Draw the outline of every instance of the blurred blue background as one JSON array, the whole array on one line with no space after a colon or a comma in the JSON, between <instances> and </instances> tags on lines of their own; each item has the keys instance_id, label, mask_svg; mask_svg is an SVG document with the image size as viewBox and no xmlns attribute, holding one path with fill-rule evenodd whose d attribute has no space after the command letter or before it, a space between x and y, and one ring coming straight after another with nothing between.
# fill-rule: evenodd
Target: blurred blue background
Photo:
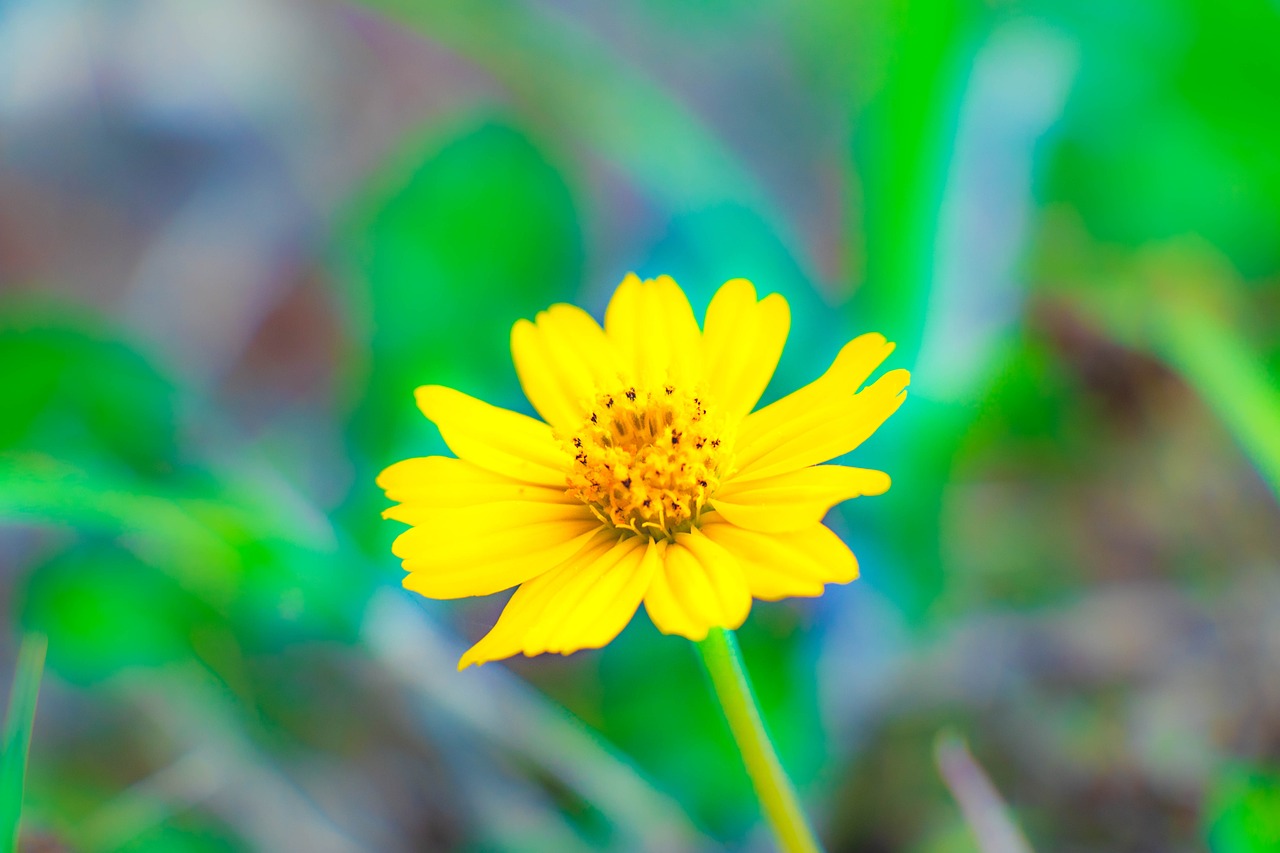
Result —
<instances>
[{"instance_id":1,"label":"blurred blue background","mask_svg":"<svg viewBox=\"0 0 1280 853\"><path fill-rule=\"evenodd\" d=\"M453 671L459 653L495 621L504 597L436 603L404 594L374 475L392 461L444 449L413 403L413 387L436 382L527 412L507 351L510 324L557 300L600 311L625 272L674 275L701 313L717 285L739 275L791 301L793 334L766 401L816 377L852 335L875 330L900 343L890 363L915 372L909 404L850 460L892 474L889 495L850 502L827 519L860 556L863 579L817 599L757 605L740 638L778 747L831 851L975 851L974 840L933 764L934 735L945 728L965 736L1037 849L1071 851L1269 850L1280 845L1280 122L1280 7L1270 0L1042 0L601 4L488 0L471 4L278 0L0 0L0 575L3 682L24 629L49 633L49 659L31 753L23 847L74 851L767 850L770 843L727 731L686 641L659 636L643 615L606 650Z\"/></svg>"}]
</instances>

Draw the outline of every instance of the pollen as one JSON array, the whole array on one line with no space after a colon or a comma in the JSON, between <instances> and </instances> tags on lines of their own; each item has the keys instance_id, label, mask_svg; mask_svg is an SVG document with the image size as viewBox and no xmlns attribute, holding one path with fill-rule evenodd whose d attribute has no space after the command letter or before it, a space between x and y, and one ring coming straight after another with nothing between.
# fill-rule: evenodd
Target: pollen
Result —
<instances>
[{"instance_id":1,"label":"pollen","mask_svg":"<svg viewBox=\"0 0 1280 853\"><path fill-rule=\"evenodd\" d=\"M719 421L696 393L667 384L653 391L630 386L597 396L581 427L565 441L575 461L567 480L568 493L584 501L604 524L653 539L670 539L696 525L703 510L728 471L729 458L727 437Z\"/></svg>"}]
</instances>

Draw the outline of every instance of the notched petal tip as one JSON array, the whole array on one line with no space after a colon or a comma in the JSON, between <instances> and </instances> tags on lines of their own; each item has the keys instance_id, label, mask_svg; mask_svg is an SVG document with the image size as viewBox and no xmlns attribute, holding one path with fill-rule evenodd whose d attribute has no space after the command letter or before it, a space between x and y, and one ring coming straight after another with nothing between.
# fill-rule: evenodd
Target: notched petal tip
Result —
<instances>
[{"instance_id":1,"label":"notched petal tip","mask_svg":"<svg viewBox=\"0 0 1280 853\"><path fill-rule=\"evenodd\" d=\"M882 384L887 388L896 388L897 390L895 397L900 397L905 396L906 390L910 384L911 378L910 370L903 368L897 368L886 372L873 384L878 385Z\"/></svg>"},{"instance_id":2,"label":"notched petal tip","mask_svg":"<svg viewBox=\"0 0 1280 853\"><path fill-rule=\"evenodd\" d=\"M779 294L773 292L758 302L756 288L749 280L739 278L729 280L719 288L708 306L703 322L705 369L708 390L732 422L745 417L756 404L776 371L790 328L790 310L787 301Z\"/></svg>"},{"instance_id":3,"label":"notched petal tip","mask_svg":"<svg viewBox=\"0 0 1280 853\"><path fill-rule=\"evenodd\" d=\"M846 381L839 383L840 393L852 393L868 379L880 365L884 363L896 348L896 344L878 332L868 332L856 337L841 348L828 371L828 375L843 375Z\"/></svg>"},{"instance_id":4,"label":"notched petal tip","mask_svg":"<svg viewBox=\"0 0 1280 853\"><path fill-rule=\"evenodd\" d=\"M765 296L759 303L761 307L768 306L770 310L777 311L782 319L785 325L789 328L791 316L789 302L781 293L774 292Z\"/></svg>"}]
</instances>

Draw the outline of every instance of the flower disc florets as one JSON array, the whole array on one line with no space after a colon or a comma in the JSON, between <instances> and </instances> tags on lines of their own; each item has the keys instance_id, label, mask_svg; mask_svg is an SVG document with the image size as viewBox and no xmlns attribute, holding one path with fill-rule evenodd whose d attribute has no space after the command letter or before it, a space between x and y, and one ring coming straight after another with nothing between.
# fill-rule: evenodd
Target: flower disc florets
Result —
<instances>
[{"instance_id":1,"label":"flower disc florets","mask_svg":"<svg viewBox=\"0 0 1280 853\"><path fill-rule=\"evenodd\" d=\"M598 396L582 426L568 438L574 461L567 482L569 493L583 500L604 523L655 539L672 538L676 533L689 531L720 484L729 454L724 434L714 424L701 397L669 384L655 391L630 387Z\"/></svg>"}]
</instances>

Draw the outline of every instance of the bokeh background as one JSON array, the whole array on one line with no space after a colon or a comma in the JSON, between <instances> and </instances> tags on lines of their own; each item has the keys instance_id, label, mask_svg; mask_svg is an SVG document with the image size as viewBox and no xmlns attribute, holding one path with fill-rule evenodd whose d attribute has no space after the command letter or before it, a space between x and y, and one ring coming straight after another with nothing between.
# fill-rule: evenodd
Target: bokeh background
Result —
<instances>
[{"instance_id":1,"label":"bokeh background","mask_svg":"<svg viewBox=\"0 0 1280 853\"><path fill-rule=\"evenodd\" d=\"M741 275L791 300L794 331L766 400L817 377L844 340L871 329L899 342L890 364L915 371L910 401L851 461L892 473L892 491L842 506L828 520L861 557L863 579L817 599L758 605L739 635L769 723L826 844L834 851L974 851L978 847L934 761L939 731L964 738L1039 851L1264 851L1280 847L1280 12L1273 0L837 0L676 3L191 0L0 0L0 683L7 686L22 631L49 634L48 664L33 740L22 844L35 851L769 850L770 840L689 644L658 635L642 614L608 649L453 671L459 653L494 621L504 598L429 603L404 593L374 475L392 460L442 451L438 433L413 407L414 386L439 382L526 412L506 345L512 322L558 300L599 311L624 273L673 274L701 312L719 283Z\"/></svg>"}]
</instances>

